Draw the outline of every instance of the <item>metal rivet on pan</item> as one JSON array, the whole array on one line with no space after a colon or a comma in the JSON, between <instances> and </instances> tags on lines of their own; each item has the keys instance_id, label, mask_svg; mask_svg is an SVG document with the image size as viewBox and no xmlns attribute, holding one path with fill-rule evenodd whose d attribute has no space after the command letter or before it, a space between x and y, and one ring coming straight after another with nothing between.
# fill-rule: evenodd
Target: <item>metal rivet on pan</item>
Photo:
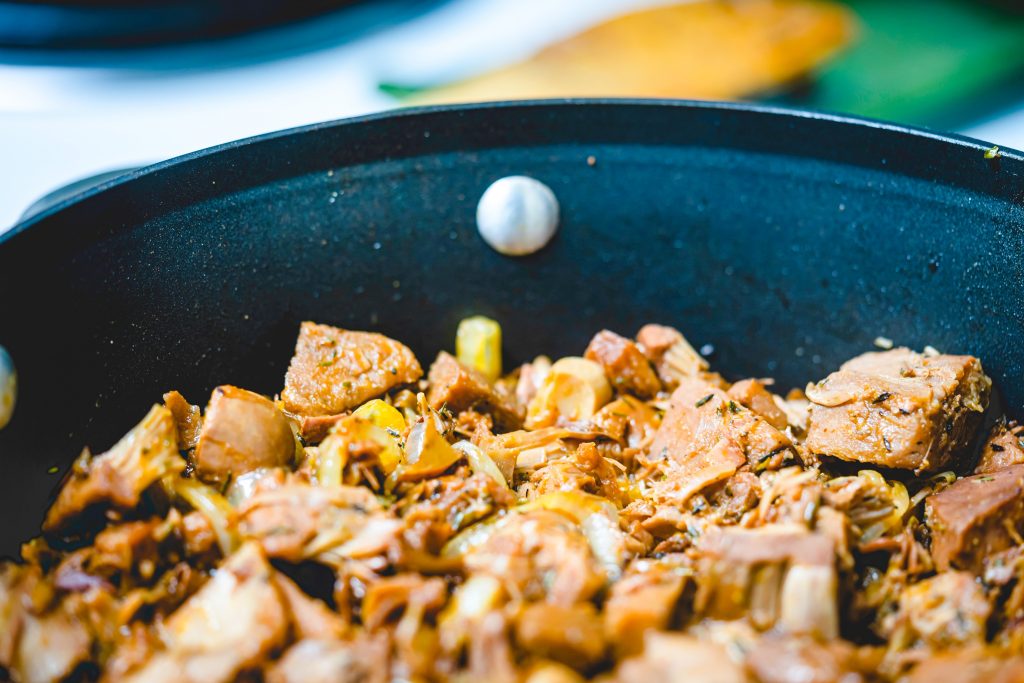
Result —
<instances>
[{"instance_id":1,"label":"metal rivet on pan","mask_svg":"<svg viewBox=\"0 0 1024 683\"><path fill-rule=\"evenodd\" d=\"M512 256L527 255L540 250L551 240L558 228L559 216L559 203L550 188L536 179L524 176L508 176L495 181L482 195L477 208L477 218L478 230L487 244L500 253Z\"/></svg>"},{"instance_id":2,"label":"metal rivet on pan","mask_svg":"<svg viewBox=\"0 0 1024 683\"><path fill-rule=\"evenodd\" d=\"M14 410L17 392L17 377L13 361L6 350L0 345L0 429L4 428L10 421Z\"/></svg>"}]
</instances>

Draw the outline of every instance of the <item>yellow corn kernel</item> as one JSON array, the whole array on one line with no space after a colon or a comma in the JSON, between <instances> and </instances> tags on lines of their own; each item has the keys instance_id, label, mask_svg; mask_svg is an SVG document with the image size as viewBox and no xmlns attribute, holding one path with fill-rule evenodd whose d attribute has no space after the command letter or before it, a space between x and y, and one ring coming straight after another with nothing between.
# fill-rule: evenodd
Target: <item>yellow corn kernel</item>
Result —
<instances>
[{"instance_id":1,"label":"yellow corn kernel","mask_svg":"<svg viewBox=\"0 0 1024 683\"><path fill-rule=\"evenodd\" d=\"M474 316L462 320L458 327L456 337L456 357L462 363L477 370L493 383L502 373L501 352L501 326L495 321L482 316Z\"/></svg>"}]
</instances>

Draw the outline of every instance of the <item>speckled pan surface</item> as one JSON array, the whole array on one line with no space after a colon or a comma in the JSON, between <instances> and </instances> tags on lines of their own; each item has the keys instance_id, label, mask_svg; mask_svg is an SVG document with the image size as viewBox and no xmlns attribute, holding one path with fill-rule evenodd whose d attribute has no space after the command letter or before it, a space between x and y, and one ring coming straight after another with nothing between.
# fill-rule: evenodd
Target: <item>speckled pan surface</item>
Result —
<instances>
[{"instance_id":1,"label":"speckled pan surface","mask_svg":"<svg viewBox=\"0 0 1024 683\"><path fill-rule=\"evenodd\" d=\"M988 144L872 122L758 107L698 103L593 101L522 103L413 110L303 128L231 144L154 166L88 191L0 237L0 340L18 367L19 400L10 425L0 432L0 555L16 552L17 543L35 533L52 488L83 445L101 452L141 418L166 389L176 388L199 404L218 383L234 383L271 394L279 390L300 320L310 319L356 329L375 329L408 343L425 363L453 342L456 323L469 313L482 313L501 321L509 364L539 353L578 353L601 326L632 335L644 322L659 321L679 327L695 345L714 345L713 365L730 376L771 371L784 388L821 376L883 335L901 344L979 355L1016 415L1024 405L1024 156L1008 149L988 160ZM533 176L553 188L561 207L561 229L544 251L519 260L501 256L487 248L474 225L477 199L491 181L513 173Z\"/></svg>"}]
</instances>

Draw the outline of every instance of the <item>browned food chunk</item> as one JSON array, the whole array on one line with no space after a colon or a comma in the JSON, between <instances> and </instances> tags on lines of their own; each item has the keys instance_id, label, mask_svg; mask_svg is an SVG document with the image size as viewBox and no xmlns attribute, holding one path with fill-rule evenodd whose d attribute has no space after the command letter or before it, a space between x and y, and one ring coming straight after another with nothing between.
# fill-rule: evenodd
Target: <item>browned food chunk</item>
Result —
<instances>
[{"instance_id":1,"label":"browned food chunk","mask_svg":"<svg viewBox=\"0 0 1024 683\"><path fill-rule=\"evenodd\" d=\"M291 413L305 416L334 415L356 407L396 386L414 382L422 376L422 370L414 355L406 346L381 334L345 330L304 321L301 326L294 354L285 378L285 387L281 394L286 409Z\"/></svg>"},{"instance_id":2,"label":"browned food chunk","mask_svg":"<svg viewBox=\"0 0 1024 683\"><path fill-rule=\"evenodd\" d=\"M130 572L137 568L145 579L160 560L159 549L159 540L162 533L163 519L153 518L148 520L129 522L108 527L96 535L93 546L96 551L89 564L96 568L101 567L110 571Z\"/></svg>"},{"instance_id":3,"label":"browned food chunk","mask_svg":"<svg viewBox=\"0 0 1024 683\"><path fill-rule=\"evenodd\" d=\"M792 683L796 681L803 683L862 683L866 680L861 670L856 651L848 644L839 640L823 643L807 638L780 637L771 633L757 640L753 648L749 651L745 662L748 670L759 683Z\"/></svg>"},{"instance_id":4,"label":"browned food chunk","mask_svg":"<svg viewBox=\"0 0 1024 683\"><path fill-rule=\"evenodd\" d=\"M515 638L519 647L534 655L562 662L577 669L586 669L599 661L604 655L605 643L601 620L597 611L591 603L581 603L563 606L543 603L531 603L521 611L516 621Z\"/></svg>"},{"instance_id":5,"label":"browned food chunk","mask_svg":"<svg viewBox=\"0 0 1024 683\"><path fill-rule=\"evenodd\" d=\"M315 487L296 480L279 487L260 491L244 502L238 509L238 529L243 538L257 541L268 556L295 562L310 559L332 564L344 557L373 555L383 551L401 529L401 522L383 516L381 505L369 488L348 486Z\"/></svg>"},{"instance_id":6,"label":"browned food chunk","mask_svg":"<svg viewBox=\"0 0 1024 683\"><path fill-rule=\"evenodd\" d=\"M606 575L592 554L589 544L577 525L561 513L545 510L535 510L522 514L516 514L497 521L488 538L477 546L467 550L463 556L466 569L471 572L482 572L501 579L526 598L534 600L544 599L554 604L568 605L591 598L605 583Z\"/></svg>"},{"instance_id":7,"label":"browned food chunk","mask_svg":"<svg viewBox=\"0 0 1024 683\"><path fill-rule=\"evenodd\" d=\"M273 581L274 572L256 544L247 544L231 556L205 585L168 618L162 633L168 649L157 653L139 670L130 675L127 680L150 683L186 681L205 682L232 681L241 670L258 665L276 648L284 643L288 632L288 614Z\"/></svg>"},{"instance_id":8,"label":"browned food chunk","mask_svg":"<svg viewBox=\"0 0 1024 683\"><path fill-rule=\"evenodd\" d=\"M179 445L182 449L189 450L193 449L197 446L202 423L201 412L199 406L190 404L179 391L171 391L164 394L164 404L171 412L174 417L178 430Z\"/></svg>"},{"instance_id":9,"label":"browned food chunk","mask_svg":"<svg viewBox=\"0 0 1024 683\"><path fill-rule=\"evenodd\" d=\"M39 604L52 589L45 585L38 568L6 564L0 567L0 671L7 670L14 680L26 683L56 683L65 679L79 663L88 660L92 640L86 626L66 601L52 606Z\"/></svg>"},{"instance_id":10,"label":"browned food chunk","mask_svg":"<svg viewBox=\"0 0 1024 683\"><path fill-rule=\"evenodd\" d=\"M984 564L984 571L981 578L988 586L1005 586L1015 580L1019 580L1020 570L1024 568L1024 545L1015 545L1001 552L986 557Z\"/></svg>"},{"instance_id":11,"label":"browned food chunk","mask_svg":"<svg viewBox=\"0 0 1024 683\"><path fill-rule=\"evenodd\" d=\"M986 648L972 647L940 653L925 660L912 670L906 683L934 683L938 681L946 681L953 683L1021 683L1024 679L1024 657Z\"/></svg>"},{"instance_id":12,"label":"browned food chunk","mask_svg":"<svg viewBox=\"0 0 1024 683\"><path fill-rule=\"evenodd\" d=\"M636 338L640 349L652 360L657 360L662 356L675 344L684 337L679 331L672 327L656 324L646 324L638 331Z\"/></svg>"},{"instance_id":13,"label":"browned food chunk","mask_svg":"<svg viewBox=\"0 0 1024 683\"><path fill-rule=\"evenodd\" d=\"M712 527L702 539L700 545L701 550L713 556L727 560L731 564L747 565L786 562L810 566L830 566L834 561L834 549L832 541L826 537L789 524L783 525L766 525L756 529L728 528Z\"/></svg>"},{"instance_id":14,"label":"browned food chunk","mask_svg":"<svg viewBox=\"0 0 1024 683\"><path fill-rule=\"evenodd\" d=\"M495 513L512 507L517 500L509 489L484 473L477 473L467 477L458 474L429 479L417 484L395 505L406 526L404 537L418 549L436 553L457 532Z\"/></svg>"},{"instance_id":15,"label":"browned food chunk","mask_svg":"<svg viewBox=\"0 0 1024 683\"><path fill-rule=\"evenodd\" d=\"M827 639L837 637L839 627L838 576L835 566L835 545L833 539L823 534L810 532L798 525L778 524L752 529L710 527L698 540L701 571L697 573L698 589L694 607L697 611L713 618L732 619L746 616L754 627L764 629L775 627L786 633L805 634Z\"/></svg>"},{"instance_id":16,"label":"browned food chunk","mask_svg":"<svg viewBox=\"0 0 1024 683\"><path fill-rule=\"evenodd\" d=\"M193 459L196 472L201 479L214 483L222 483L247 472L266 467L284 467L291 463L295 452L295 440L287 420L282 412L268 399L258 394L232 386L220 386L214 390L209 403Z\"/></svg>"},{"instance_id":17,"label":"browned food chunk","mask_svg":"<svg viewBox=\"0 0 1024 683\"><path fill-rule=\"evenodd\" d=\"M731 439L723 438L708 451L696 453L679 464L674 460L667 460L662 467L664 478L653 483L651 493L654 500L663 503L671 503L680 508L694 495L706 488L729 478L747 461L739 447Z\"/></svg>"},{"instance_id":18,"label":"browned food chunk","mask_svg":"<svg viewBox=\"0 0 1024 683\"><path fill-rule=\"evenodd\" d=\"M153 483L165 476L182 472L186 466L178 451L177 428L173 415L166 407L157 405L153 407L144 419L106 453L92 458L87 450L76 460L54 503L47 512L43 527L48 533L72 526L80 514L96 505L109 505L126 510L137 505L143 492Z\"/></svg>"},{"instance_id":19,"label":"browned food chunk","mask_svg":"<svg viewBox=\"0 0 1024 683\"><path fill-rule=\"evenodd\" d=\"M183 516L181 522L181 534L185 552L190 557L202 556L214 549L217 542L217 535L208 518L199 512L193 511Z\"/></svg>"},{"instance_id":20,"label":"browned food chunk","mask_svg":"<svg viewBox=\"0 0 1024 683\"><path fill-rule=\"evenodd\" d=\"M779 430L784 430L788 424L786 413L777 405L772 395L761 381L754 379L744 379L733 384L727 392L730 397L741 405L749 409L767 421L770 425Z\"/></svg>"},{"instance_id":21,"label":"browned food chunk","mask_svg":"<svg viewBox=\"0 0 1024 683\"><path fill-rule=\"evenodd\" d=\"M442 579L434 577L430 578L411 573L405 573L375 581L367 590L361 609L362 620L367 629L376 630L391 622L397 621L406 612L411 611L421 616L429 612L434 612L443 605L447 597L446 585Z\"/></svg>"},{"instance_id":22,"label":"browned food chunk","mask_svg":"<svg viewBox=\"0 0 1024 683\"><path fill-rule=\"evenodd\" d=\"M679 331L671 327L654 324L649 324L641 328L637 335L638 346L654 365L661 382L670 390L674 389L683 378L702 376L709 368L709 364L689 343Z\"/></svg>"},{"instance_id":23,"label":"browned food chunk","mask_svg":"<svg viewBox=\"0 0 1024 683\"><path fill-rule=\"evenodd\" d=\"M808 386L806 393L811 402L806 446L811 452L841 459L921 472L938 470L950 464L969 442L988 403L991 380L984 374L980 361L975 357L944 355L927 357L904 348L866 353L843 364L840 369L819 382Z\"/></svg>"},{"instance_id":24,"label":"browned food chunk","mask_svg":"<svg viewBox=\"0 0 1024 683\"><path fill-rule=\"evenodd\" d=\"M929 649L935 651L957 647L984 644L986 635L986 623L992 609L984 590L977 582L974 576L966 572L944 572L905 588L899 597L898 610L883 621L883 630L888 637L890 650L895 651L914 648Z\"/></svg>"},{"instance_id":25,"label":"browned food chunk","mask_svg":"<svg viewBox=\"0 0 1024 683\"><path fill-rule=\"evenodd\" d=\"M302 416L299 421L300 435L306 444L315 444L323 441L333 427L349 414L345 414L314 416Z\"/></svg>"},{"instance_id":26,"label":"browned food chunk","mask_svg":"<svg viewBox=\"0 0 1024 683\"><path fill-rule=\"evenodd\" d=\"M633 341L607 330L603 330L592 339L585 352L585 358L595 361L601 365L610 381L617 390L631 393L643 398L654 397L662 387L647 358Z\"/></svg>"},{"instance_id":27,"label":"browned food chunk","mask_svg":"<svg viewBox=\"0 0 1024 683\"><path fill-rule=\"evenodd\" d=\"M656 681L664 683L749 683L744 670L732 660L724 646L713 642L699 640L691 636L678 633L668 633L649 631L644 640L644 651L642 655L623 660L617 668L611 682L634 683L644 681Z\"/></svg>"},{"instance_id":28,"label":"browned food chunk","mask_svg":"<svg viewBox=\"0 0 1024 683\"><path fill-rule=\"evenodd\" d=\"M1007 424L1003 423L994 428L984 448L978 464L974 473L981 474L990 473L1010 466L1024 464L1024 428L1014 423Z\"/></svg>"},{"instance_id":29,"label":"browned food chunk","mask_svg":"<svg viewBox=\"0 0 1024 683\"><path fill-rule=\"evenodd\" d=\"M683 378L671 398L669 407L649 450L651 461L658 462L672 460L683 466L688 460L708 453L723 441L740 451L755 471L779 465L787 455L793 455L791 440L761 417L729 397L727 393L700 379Z\"/></svg>"},{"instance_id":30,"label":"browned food chunk","mask_svg":"<svg viewBox=\"0 0 1024 683\"><path fill-rule=\"evenodd\" d=\"M591 419L591 423L610 438L624 444L629 449L631 455L635 453L634 449L641 450L646 449L652 441L661 421L659 413L647 403L626 397L620 397L606 405Z\"/></svg>"},{"instance_id":31,"label":"browned food chunk","mask_svg":"<svg viewBox=\"0 0 1024 683\"><path fill-rule=\"evenodd\" d=\"M347 625L338 613L334 612L322 601L308 595L287 577L279 573L275 573L272 579L286 607L290 617L292 635L297 639L340 639L347 634Z\"/></svg>"},{"instance_id":32,"label":"browned food chunk","mask_svg":"<svg viewBox=\"0 0 1024 683\"><path fill-rule=\"evenodd\" d=\"M516 404L524 411L540 389L552 366L551 360L545 356L539 356L530 363L526 363L520 366L518 379L516 383L515 394Z\"/></svg>"},{"instance_id":33,"label":"browned food chunk","mask_svg":"<svg viewBox=\"0 0 1024 683\"><path fill-rule=\"evenodd\" d=\"M474 369L462 365L457 359L447 352L441 352L431 367L428 376L429 385L428 402L433 409L438 410L444 405L455 414L471 409L491 414L497 426L503 430L516 430L522 426L522 417L518 412L511 398L500 396L481 374Z\"/></svg>"},{"instance_id":34,"label":"browned food chunk","mask_svg":"<svg viewBox=\"0 0 1024 683\"><path fill-rule=\"evenodd\" d=\"M532 498L555 491L581 491L601 496L621 505L628 504L629 498L620 485L621 471L607 459L603 457L593 442L583 442L568 456L555 459L531 473L528 487L528 497Z\"/></svg>"},{"instance_id":35,"label":"browned food chunk","mask_svg":"<svg viewBox=\"0 0 1024 683\"><path fill-rule=\"evenodd\" d=\"M666 563L645 559L634 561L624 576L612 586L604 611L605 630L609 641L618 653L627 655L636 653L642 650L644 634L650 630L664 630L670 628L679 606L680 597L689 577L689 572Z\"/></svg>"},{"instance_id":36,"label":"browned food chunk","mask_svg":"<svg viewBox=\"0 0 1024 683\"><path fill-rule=\"evenodd\" d=\"M741 471L727 479L723 484L718 486L708 494L709 501L719 512L724 520L738 520L743 514L757 505L760 500L762 492L761 483L758 476L748 471Z\"/></svg>"},{"instance_id":37,"label":"browned food chunk","mask_svg":"<svg viewBox=\"0 0 1024 683\"><path fill-rule=\"evenodd\" d=\"M953 567L980 572L986 556L996 553L1018 544L1024 521L1024 465L1014 465L986 474L964 477L942 491L926 498L926 520L932 532L932 556L941 571Z\"/></svg>"},{"instance_id":38,"label":"browned food chunk","mask_svg":"<svg viewBox=\"0 0 1024 683\"><path fill-rule=\"evenodd\" d=\"M282 658L271 667L266 676L267 683L386 683L390 680L387 638L373 637L362 637L355 641L347 642L330 639L304 639L289 648Z\"/></svg>"},{"instance_id":39,"label":"browned food chunk","mask_svg":"<svg viewBox=\"0 0 1024 683\"><path fill-rule=\"evenodd\" d=\"M10 668L18 680L28 683L56 683L72 672L77 664L87 660L90 654L91 639L85 626L76 616L60 608L44 615L26 618L22 625L18 648Z\"/></svg>"}]
</instances>

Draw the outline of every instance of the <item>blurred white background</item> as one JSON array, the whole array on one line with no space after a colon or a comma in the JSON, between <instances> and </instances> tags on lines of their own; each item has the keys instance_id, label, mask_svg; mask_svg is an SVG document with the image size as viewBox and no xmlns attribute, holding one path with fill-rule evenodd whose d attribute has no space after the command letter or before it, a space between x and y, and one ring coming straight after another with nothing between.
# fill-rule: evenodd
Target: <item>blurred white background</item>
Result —
<instances>
[{"instance_id":1,"label":"blurred white background","mask_svg":"<svg viewBox=\"0 0 1024 683\"><path fill-rule=\"evenodd\" d=\"M570 35L600 19L634 8L660 3L655 0L458 0L426 8L394 0L354 7L338 17L231 39L218 44L151 49L141 53L92 54L73 67L10 63L0 65L0 231L16 222L22 211L36 199L59 186L99 172L142 165L212 145L273 130L376 111L395 106L395 101L380 91L380 82L422 85L440 82L523 58L556 39ZM993 113L989 119L960 132L1011 147L1024 148L1024 102L1021 107Z\"/></svg>"}]
</instances>

